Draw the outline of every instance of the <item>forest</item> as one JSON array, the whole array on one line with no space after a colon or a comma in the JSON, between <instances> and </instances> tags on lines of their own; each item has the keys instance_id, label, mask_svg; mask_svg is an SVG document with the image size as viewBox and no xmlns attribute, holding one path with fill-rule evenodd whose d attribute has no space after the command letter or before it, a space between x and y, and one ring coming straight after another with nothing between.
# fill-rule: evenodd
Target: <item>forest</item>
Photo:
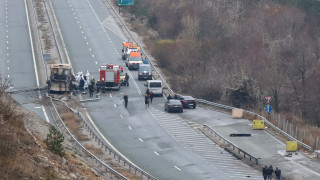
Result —
<instances>
[{"instance_id":1,"label":"forest","mask_svg":"<svg viewBox=\"0 0 320 180\"><path fill-rule=\"evenodd\" d=\"M298 117L301 121L320 126L320 35L319 31L320 17L320 3L316 0L189 0L136 0L134 6L124 9L136 17L131 19L133 24L138 21L144 23L149 30L144 30L144 39L158 65L169 78L169 82L175 91L212 101L230 105L236 107L262 112L265 104L263 96L273 96L271 104L275 112L290 114Z\"/></svg>"}]
</instances>

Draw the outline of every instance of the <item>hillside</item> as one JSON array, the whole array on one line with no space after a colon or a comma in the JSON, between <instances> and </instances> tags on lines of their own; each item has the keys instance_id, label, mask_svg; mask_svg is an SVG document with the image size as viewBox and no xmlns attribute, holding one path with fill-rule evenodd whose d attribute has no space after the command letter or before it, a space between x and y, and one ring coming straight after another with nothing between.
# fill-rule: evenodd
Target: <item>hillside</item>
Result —
<instances>
[{"instance_id":1,"label":"hillside","mask_svg":"<svg viewBox=\"0 0 320 180\"><path fill-rule=\"evenodd\" d=\"M313 6L303 1L295 1L291 3L285 0L273 1L209 0L179 0L175 1L165 0L140 0L132 7L122 7L122 12L131 26L132 30L144 37L144 42L156 60L158 65L167 76L172 87L178 92L237 107L249 109L261 113L265 104L263 97L267 95L273 97L271 104L275 112L285 114L291 117L296 116L297 121L320 125L320 78L319 74L320 62L320 42L318 17L314 10L317 6Z\"/></svg>"},{"instance_id":2,"label":"hillside","mask_svg":"<svg viewBox=\"0 0 320 180\"><path fill-rule=\"evenodd\" d=\"M71 144L67 142L63 143L66 148L66 157L62 158L50 152L46 147L44 141L50 125L45 122L32 112L26 110L16 103L10 96L6 94L0 89L0 152L0 180L13 179L82 179L101 179L92 168L91 165L86 163L73 149Z\"/></svg>"}]
</instances>

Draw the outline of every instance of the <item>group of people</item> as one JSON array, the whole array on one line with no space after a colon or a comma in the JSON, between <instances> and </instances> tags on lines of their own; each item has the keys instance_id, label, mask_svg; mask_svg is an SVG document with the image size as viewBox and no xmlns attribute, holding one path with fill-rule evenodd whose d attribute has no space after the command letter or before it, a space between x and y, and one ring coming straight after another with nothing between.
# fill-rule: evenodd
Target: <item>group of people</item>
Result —
<instances>
[{"instance_id":1,"label":"group of people","mask_svg":"<svg viewBox=\"0 0 320 180\"><path fill-rule=\"evenodd\" d=\"M272 176L273 172L274 172L276 176L276 180L280 180L281 175L281 171L277 166L275 170L274 171L272 165L271 165L268 167L266 166L262 169L264 180L272 180Z\"/></svg>"},{"instance_id":2,"label":"group of people","mask_svg":"<svg viewBox=\"0 0 320 180\"><path fill-rule=\"evenodd\" d=\"M85 76L84 73L81 71L80 71L74 76L75 80L78 84L78 89L81 91L85 91L85 89L88 89L89 91L89 96L92 97L93 97L94 88L96 81L95 83L95 78L92 76L90 79L90 74L88 70L87 69Z\"/></svg>"},{"instance_id":3,"label":"group of people","mask_svg":"<svg viewBox=\"0 0 320 180\"><path fill-rule=\"evenodd\" d=\"M152 104L153 99L154 95L154 93L147 88L145 95L145 105L148 109L149 107L150 102ZM128 102L128 95L126 94L125 93L123 97L125 104L125 108L127 108Z\"/></svg>"},{"instance_id":4,"label":"group of people","mask_svg":"<svg viewBox=\"0 0 320 180\"><path fill-rule=\"evenodd\" d=\"M173 97L169 94L167 98L167 100L174 99L178 99L177 93L176 95L175 93Z\"/></svg>"}]
</instances>

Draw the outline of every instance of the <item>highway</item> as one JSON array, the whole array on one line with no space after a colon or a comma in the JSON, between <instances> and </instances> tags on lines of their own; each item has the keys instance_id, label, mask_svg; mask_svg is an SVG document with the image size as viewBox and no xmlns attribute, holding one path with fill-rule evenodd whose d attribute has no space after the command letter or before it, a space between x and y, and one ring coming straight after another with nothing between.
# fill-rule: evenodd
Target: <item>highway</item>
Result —
<instances>
[{"instance_id":1,"label":"highway","mask_svg":"<svg viewBox=\"0 0 320 180\"><path fill-rule=\"evenodd\" d=\"M100 101L85 104L92 120L97 126L103 135L108 139L111 144L131 161L152 175L159 179L249 179L261 179L260 172L244 164L210 141L203 135L191 127L181 118L179 114L167 114L163 108L165 98L155 98L153 103L148 110L145 108L143 94L145 90L144 81L137 81L137 73L134 71L128 72L130 76L130 87L121 87L120 91L116 92L105 93ZM52 3L75 72L88 70L98 80L98 70L100 65L111 63L123 65L121 58L121 43L125 38L115 23L102 1L84 0L54 0ZM128 93L129 101L128 109L125 109L122 98L124 93Z\"/></svg>"}]
</instances>

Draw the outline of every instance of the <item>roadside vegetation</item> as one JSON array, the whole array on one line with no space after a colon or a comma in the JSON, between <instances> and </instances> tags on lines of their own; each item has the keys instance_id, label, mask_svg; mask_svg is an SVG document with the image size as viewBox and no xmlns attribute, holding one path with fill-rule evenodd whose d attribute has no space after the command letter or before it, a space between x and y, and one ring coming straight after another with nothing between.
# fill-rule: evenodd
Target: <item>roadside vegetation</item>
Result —
<instances>
[{"instance_id":1,"label":"roadside vegetation","mask_svg":"<svg viewBox=\"0 0 320 180\"><path fill-rule=\"evenodd\" d=\"M130 24L133 31L140 33L149 49L156 60L158 65L167 76L170 83L174 90L180 93L190 94L196 97L254 111L263 114L265 104L263 96L273 96L271 103L274 113L281 113L281 117L288 119L297 127L306 124L306 128L312 126L320 126L320 50L319 16L320 3L316 0L305 1L301 0L250 1L232 0L219 1L215 0L138 0L133 7L123 7L122 11ZM317 137L318 133L310 136Z\"/></svg>"}]
</instances>

